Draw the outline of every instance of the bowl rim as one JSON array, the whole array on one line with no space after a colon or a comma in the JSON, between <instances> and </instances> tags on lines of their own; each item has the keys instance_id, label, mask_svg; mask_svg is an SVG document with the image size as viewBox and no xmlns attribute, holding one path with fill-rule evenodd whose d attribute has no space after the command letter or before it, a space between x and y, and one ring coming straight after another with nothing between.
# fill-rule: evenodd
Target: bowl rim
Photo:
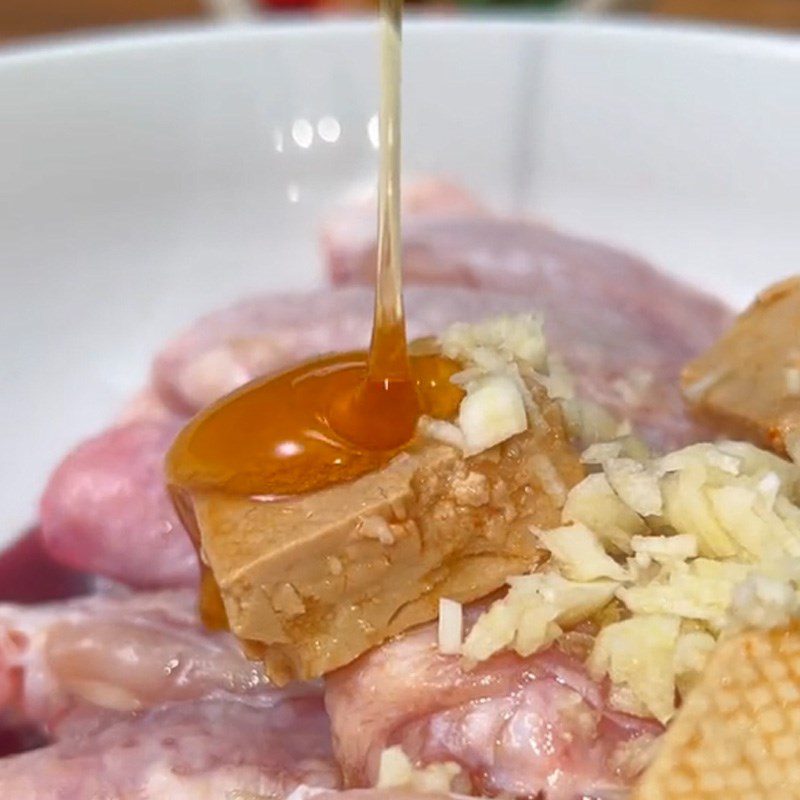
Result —
<instances>
[{"instance_id":1,"label":"bowl rim","mask_svg":"<svg viewBox=\"0 0 800 800\"><path fill-rule=\"evenodd\" d=\"M159 25L145 24L35 37L0 46L0 79L5 70L50 62L58 63L113 53L156 52L177 48L192 48L235 42L280 39L304 39L375 35L376 18L366 15L338 18L303 15L284 19L269 18L222 23L213 21L179 22ZM473 37L497 33L526 31L591 39L620 38L697 46L735 54L776 58L800 63L800 34L711 22L658 21L635 15L613 19L574 14L509 12L504 14L472 12L457 17L440 13L409 14L404 26L409 32L435 36L466 35Z\"/></svg>"}]
</instances>

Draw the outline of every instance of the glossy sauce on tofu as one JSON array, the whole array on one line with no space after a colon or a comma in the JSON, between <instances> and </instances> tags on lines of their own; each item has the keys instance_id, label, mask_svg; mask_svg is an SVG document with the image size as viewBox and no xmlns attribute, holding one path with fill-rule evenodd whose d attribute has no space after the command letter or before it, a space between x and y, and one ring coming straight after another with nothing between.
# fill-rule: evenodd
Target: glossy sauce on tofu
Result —
<instances>
[{"instance_id":1,"label":"glossy sauce on tofu","mask_svg":"<svg viewBox=\"0 0 800 800\"><path fill-rule=\"evenodd\" d=\"M458 363L434 354L412 356L409 360L409 376L406 380L378 383L369 377L368 354L361 352L327 356L248 385L205 410L181 431L167 458L169 484L186 489L215 489L226 492L273 499L316 491L380 468L413 437L418 414L423 413L436 418L451 418L457 409L463 392L449 381L451 376L460 369Z\"/></svg>"}]
</instances>

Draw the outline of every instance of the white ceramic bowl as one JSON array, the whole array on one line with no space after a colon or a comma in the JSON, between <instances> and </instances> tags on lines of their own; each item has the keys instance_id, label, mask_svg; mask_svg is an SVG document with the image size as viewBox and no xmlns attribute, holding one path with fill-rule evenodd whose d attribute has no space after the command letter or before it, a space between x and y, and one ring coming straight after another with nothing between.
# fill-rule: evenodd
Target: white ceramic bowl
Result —
<instances>
[{"instance_id":1,"label":"white ceramic bowl","mask_svg":"<svg viewBox=\"0 0 800 800\"><path fill-rule=\"evenodd\" d=\"M200 312L251 290L310 286L321 277L315 234L325 209L354 181L374 177L375 155L366 128L377 107L376 34L372 23L175 30L7 50L0 58L0 354L2 385L0 393L0 543L34 517L36 498L49 469L72 442L104 424L145 375L148 356L166 336ZM628 246L675 272L742 304L761 285L797 269L800 246L800 46L797 39L676 28L484 19L411 23L405 33L405 160L408 171L451 175L505 209L539 213L572 230Z\"/></svg>"}]
</instances>

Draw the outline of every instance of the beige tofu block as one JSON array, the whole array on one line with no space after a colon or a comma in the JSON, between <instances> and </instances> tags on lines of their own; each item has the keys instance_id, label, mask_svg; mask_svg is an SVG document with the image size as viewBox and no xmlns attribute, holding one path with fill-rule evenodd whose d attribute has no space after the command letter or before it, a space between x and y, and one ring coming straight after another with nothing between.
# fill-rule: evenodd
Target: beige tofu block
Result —
<instances>
[{"instance_id":1,"label":"beige tofu block","mask_svg":"<svg viewBox=\"0 0 800 800\"><path fill-rule=\"evenodd\" d=\"M440 596L467 602L484 596L503 586L509 575L526 572L544 559L529 526L558 526L565 493L584 473L565 433L559 407L551 403L543 412L543 424L481 454L466 458L449 446L427 442L399 456L381 470L354 481L278 503L209 492L194 495L193 510L204 559L217 582L232 631L244 642L250 655L264 660L267 675L276 683L313 678L348 663L367 650L410 627L436 618Z\"/></svg>"},{"instance_id":2,"label":"beige tofu block","mask_svg":"<svg viewBox=\"0 0 800 800\"><path fill-rule=\"evenodd\" d=\"M715 651L698 685L694 688L660 743L655 759L638 783L631 800L792 800L800 797L800 626L795 625L770 631L751 631L726 640Z\"/></svg>"},{"instance_id":3,"label":"beige tofu block","mask_svg":"<svg viewBox=\"0 0 800 800\"><path fill-rule=\"evenodd\" d=\"M782 454L800 449L800 275L786 280L762 292L755 301L736 321L732 329L705 353L685 367L682 378L684 396L696 412L731 435L749 438Z\"/></svg>"}]
</instances>

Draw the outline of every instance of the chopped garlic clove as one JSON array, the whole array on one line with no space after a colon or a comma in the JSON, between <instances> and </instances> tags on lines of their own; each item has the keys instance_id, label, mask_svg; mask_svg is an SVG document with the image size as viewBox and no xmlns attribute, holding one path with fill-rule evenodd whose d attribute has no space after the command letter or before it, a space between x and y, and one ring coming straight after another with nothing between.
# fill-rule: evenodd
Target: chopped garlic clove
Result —
<instances>
[{"instance_id":1,"label":"chopped garlic clove","mask_svg":"<svg viewBox=\"0 0 800 800\"><path fill-rule=\"evenodd\" d=\"M732 562L721 562L710 559L697 558L688 565L678 563L662 571L658 578L645 585L629 586L619 590L616 595L632 613L644 615L674 614L688 620L701 620L717 631L722 627L735 585L744 579L749 571L749 566Z\"/></svg>"},{"instance_id":2,"label":"chopped garlic clove","mask_svg":"<svg viewBox=\"0 0 800 800\"><path fill-rule=\"evenodd\" d=\"M798 597L796 583L790 580L782 580L753 572L741 583L734 588L729 612L733 628L762 628L766 629L784 626L800 611L800 601Z\"/></svg>"},{"instance_id":3,"label":"chopped garlic clove","mask_svg":"<svg viewBox=\"0 0 800 800\"><path fill-rule=\"evenodd\" d=\"M786 391L786 395L790 397L800 397L800 368L793 366L784 368L784 372Z\"/></svg>"},{"instance_id":4,"label":"chopped garlic clove","mask_svg":"<svg viewBox=\"0 0 800 800\"><path fill-rule=\"evenodd\" d=\"M639 702L658 720L666 723L675 712L675 683L674 660L680 628L680 618L672 615L637 616L609 625L600 632L588 662L589 674L597 681L607 674L614 684L627 686Z\"/></svg>"},{"instance_id":5,"label":"chopped garlic clove","mask_svg":"<svg viewBox=\"0 0 800 800\"><path fill-rule=\"evenodd\" d=\"M106 682L99 680L73 680L68 682L65 687L72 694L99 708L120 712L131 712L141 709L143 703L135 694L110 682Z\"/></svg>"},{"instance_id":6,"label":"chopped garlic clove","mask_svg":"<svg viewBox=\"0 0 800 800\"><path fill-rule=\"evenodd\" d=\"M514 650L523 657L527 657L545 648L559 637L563 631L555 621L558 615L558 610L555 606L546 604L536 605L524 609L520 616L514 642Z\"/></svg>"},{"instance_id":7,"label":"chopped garlic clove","mask_svg":"<svg viewBox=\"0 0 800 800\"><path fill-rule=\"evenodd\" d=\"M626 570L605 552L597 536L585 526L578 522L571 525L541 532L538 537L542 543L551 553L565 577L577 581L589 581L599 578L609 578L621 581L626 578Z\"/></svg>"},{"instance_id":8,"label":"chopped garlic clove","mask_svg":"<svg viewBox=\"0 0 800 800\"><path fill-rule=\"evenodd\" d=\"M756 513L756 505L759 495L755 489L737 485L730 485L706 490L706 495L716 518L739 549L739 557L745 560L765 558L778 547L779 536L775 525L782 525L779 519L775 519L772 525Z\"/></svg>"},{"instance_id":9,"label":"chopped garlic clove","mask_svg":"<svg viewBox=\"0 0 800 800\"><path fill-rule=\"evenodd\" d=\"M572 438L586 445L601 442L605 442L619 435L620 422L600 405L580 398L575 397L563 401L562 405L568 429Z\"/></svg>"},{"instance_id":10,"label":"chopped garlic clove","mask_svg":"<svg viewBox=\"0 0 800 800\"><path fill-rule=\"evenodd\" d=\"M413 766L400 745L396 745L385 749L381 752L380 757L378 776L376 784L377 788L382 789L403 786L410 784L413 771Z\"/></svg>"},{"instance_id":11,"label":"chopped garlic clove","mask_svg":"<svg viewBox=\"0 0 800 800\"><path fill-rule=\"evenodd\" d=\"M438 640L439 652L446 655L458 655L461 651L463 632L463 609L461 603L447 598L440 598L439 605Z\"/></svg>"},{"instance_id":12,"label":"chopped garlic clove","mask_svg":"<svg viewBox=\"0 0 800 800\"><path fill-rule=\"evenodd\" d=\"M698 465L693 464L666 476L661 482L664 500L663 518L676 532L696 535L701 555L719 558L735 557L739 549L718 520L706 492L707 470L702 464Z\"/></svg>"},{"instance_id":13,"label":"chopped garlic clove","mask_svg":"<svg viewBox=\"0 0 800 800\"><path fill-rule=\"evenodd\" d=\"M769 471L775 472L780 479L785 491L789 491L789 486L800 486L800 472L797 465L790 462L769 451L764 450L746 442L726 440L716 443L717 449L741 459L741 473L753 476L757 474Z\"/></svg>"},{"instance_id":14,"label":"chopped garlic clove","mask_svg":"<svg viewBox=\"0 0 800 800\"><path fill-rule=\"evenodd\" d=\"M448 328L440 338L442 351L447 357L466 362L475 363L481 362L486 354L495 353L506 362L519 361L531 364L536 369L544 370L547 366L547 350L541 319L532 315L504 316L493 318L477 324L455 323Z\"/></svg>"},{"instance_id":15,"label":"chopped garlic clove","mask_svg":"<svg viewBox=\"0 0 800 800\"><path fill-rule=\"evenodd\" d=\"M631 541L634 552L637 556L642 554L659 563L667 563L675 561L685 561L698 556L698 545L696 537L690 534L680 534L671 536L634 536Z\"/></svg>"},{"instance_id":16,"label":"chopped garlic clove","mask_svg":"<svg viewBox=\"0 0 800 800\"><path fill-rule=\"evenodd\" d=\"M686 695L703 671L708 659L716 645L716 639L709 632L698 630L690 630L680 633L676 646L674 661L674 667L678 689L682 697Z\"/></svg>"},{"instance_id":17,"label":"chopped garlic clove","mask_svg":"<svg viewBox=\"0 0 800 800\"><path fill-rule=\"evenodd\" d=\"M574 398L575 394L574 387L574 381L572 376L560 357L554 354L550 354L547 358L547 375L542 375L541 380L546 389L549 396L554 399L568 400Z\"/></svg>"},{"instance_id":18,"label":"chopped garlic clove","mask_svg":"<svg viewBox=\"0 0 800 800\"><path fill-rule=\"evenodd\" d=\"M424 436L463 451L466 446L464 436L460 428L453 423L428 417L422 417L418 424L418 431Z\"/></svg>"},{"instance_id":19,"label":"chopped garlic clove","mask_svg":"<svg viewBox=\"0 0 800 800\"><path fill-rule=\"evenodd\" d=\"M487 611L482 614L470 631L462 647L462 653L466 658L476 661L481 661L510 646L514 640L519 622L522 609L518 603L514 603L509 593L506 597L492 604Z\"/></svg>"},{"instance_id":20,"label":"chopped garlic clove","mask_svg":"<svg viewBox=\"0 0 800 800\"><path fill-rule=\"evenodd\" d=\"M601 473L589 475L571 489L563 509L562 517L564 522L580 522L590 529L596 532L604 546L614 552L627 554L631 552L630 540L633 535L643 534L648 530L645 521L620 499L611 487L605 475Z\"/></svg>"},{"instance_id":21,"label":"chopped garlic clove","mask_svg":"<svg viewBox=\"0 0 800 800\"><path fill-rule=\"evenodd\" d=\"M565 628L573 627L604 608L613 598L615 592L619 585L616 581L608 580L600 580L584 583L567 581L562 578L557 582L558 576L553 575L552 579L545 584L544 595L558 608L557 623Z\"/></svg>"},{"instance_id":22,"label":"chopped garlic clove","mask_svg":"<svg viewBox=\"0 0 800 800\"><path fill-rule=\"evenodd\" d=\"M460 766L453 762L434 763L422 768L415 768L401 746L397 745L382 750L380 758L376 789L407 788L415 792L446 795L450 792L454 778L461 772Z\"/></svg>"},{"instance_id":23,"label":"chopped garlic clove","mask_svg":"<svg viewBox=\"0 0 800 800\"><path fill-rule=\"evenodd\" d=\"M765 474L758 482L756 489L762 497L769 508L773 508L778 495L781 489L781 482L779 476L774 472L770 471Z\"/></svg>"},{"instance_id":24,"label":"chopped garlic clove","mask_svg":"<svg viewBox=\"0 0 800 800\"><path fill-rule=\"evenodd\" d=\"M560 634L561 630L578 624L603 608L610 602L620 584L610 580L601 580L584 583L569 581L555 573L537 573L509 578L510 589L506 596L492 604L478 619L467 637L461 653L471 660L482 661L502 649L511 646L522 655L529 655L547 646Z\"/></svg>"},{"instance_id":25,"label":"chopped garlic clove","mask_svg":"<svg viewBox=\"0 0 800 800\"><path fill-rule=\"evenodd\" d=\"M715 467L730 475L739 475L742 464L741 458L735 455L719 449L716 445L708 443L698 443L668 454L657 460L657 472L661 475L677 471L691 465L701 463L707 466Z\"/></svg>"},{"instance_id":26,"label":"chopped garlic clove","mask_svg":"<svg viewBox=\"0 0 800 800\"><path fill-rule=\"evenodd\" d=\"M611 459L620 457L622 450L622 442L617 440L606 442L600 442L592 444L581 453L581 460L583 464L601 465L606 461Z\"/></svg>"},{"instance_id":27,"label":"chopped garlic clove","mask_svg":"<svg viewBox=\"0 0 800 800\"><path fill-rule=\"evenodd\" d=\"M645 464L629 458L611 458L603 464L604 471L610 484L619 497L634 511L643 516L652 516L661 514L663 507L662 495L657 476Z\"/></svg>"},{"instance_id":28,"label":"chopped garlic clove","mask_svg":"<svg viewBox=\"0 0 800 800\"><path fill-rule=\"evenodd\" d=\"M527 429L527 418L524 402L517 384L509 377L502 375L493 375L484 379L462 400L459 412L459 426L464 436L467 453L478 453L490 448Z\"/></svg>"},{"instance_id":29,"label":"chopped garlic clove","mask_svg":"<svg viewBox=\"0 0 800 800\"><path fill-rule=\"evenodd\" d=\"M634 716L646 718L652 716L651 712L631 689L627 684L617 684L612 681L609 689L608 700L608 705L613 709L620 712Z\"/></svg>"}]
</instances>

